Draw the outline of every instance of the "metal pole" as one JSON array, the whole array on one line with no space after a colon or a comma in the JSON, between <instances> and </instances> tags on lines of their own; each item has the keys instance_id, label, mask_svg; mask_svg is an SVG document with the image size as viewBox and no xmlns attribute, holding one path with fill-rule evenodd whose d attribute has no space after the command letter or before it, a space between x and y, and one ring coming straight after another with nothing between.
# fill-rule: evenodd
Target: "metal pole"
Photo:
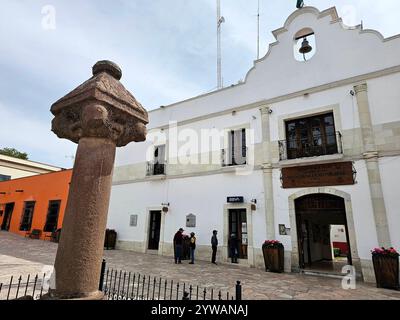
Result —
<instances>
[{"instance_id":1,"label":"metal pole","mask_svg":"<svg viewBox=\"0 0 400 320\"><path fill-rule=\"evenodd\" d=\"M106 262L104 258L102 261L101 268L101 270L99 286L99 291L102 291L103 290L104 274L105 276Z\"/></svg>"}]
</instances>

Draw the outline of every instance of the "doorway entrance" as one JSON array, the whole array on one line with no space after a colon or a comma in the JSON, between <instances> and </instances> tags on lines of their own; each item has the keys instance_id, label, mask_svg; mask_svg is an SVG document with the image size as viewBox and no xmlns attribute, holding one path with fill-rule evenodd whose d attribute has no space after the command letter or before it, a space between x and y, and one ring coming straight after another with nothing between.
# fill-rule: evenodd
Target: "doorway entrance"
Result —
<instances>
[{"instance_id":1,"label":"doorway entrance","mask_svg":"<svg viewBox=\"0 0 400 320\"><path fill-rule=\"evenodd\" d=\"M229 209L229 231L228 238L232 233L236 234L238 241L239 245L238 252L238 259L248 259L248 254L247 250L248 246L248 237L247 218L247 214L246 209ZM228 247L228 257L231 257L231 253Z\"/></svg>"},{"instance_id":2,"label":"doorway entrance","mask_svg":"<svg viewBox=\"0 0 400 320\"><path fill-rule=\"evenodd\" d=\"M7 203L5 207L5 210L3 219L1 227L1 230L8 231L9 231L11 220L12 215L14 207L14 203Z\"/></svg>"},{"instance_id":3,"label":"doorway entrance","mask_svg":"<svg viewBox=\"0 0 400 320\"><path fill-rule=\"evenodd\" d=\"M149 230L148 249L151 250L158 250L159 248L160 235L161 225L161 211L150 211L150 221Z\"/></svg>"},{"instance_id":4,"label":"doorway entrance","mask_svg":"<svg viewBox=\"0 0 400 320\"><path fill-rule=\"evenodd\" d=\"M340 197L328 194L310 194L295 200L296 221L299 253L299 268L334 273L341 273L342 267L346 265L352 265L352 260L344 199ZM340 243L347 249L338 254L338 248L334 248L336 242L332 238L338 228L342 231Z\"/></svg>"}]
</instances>

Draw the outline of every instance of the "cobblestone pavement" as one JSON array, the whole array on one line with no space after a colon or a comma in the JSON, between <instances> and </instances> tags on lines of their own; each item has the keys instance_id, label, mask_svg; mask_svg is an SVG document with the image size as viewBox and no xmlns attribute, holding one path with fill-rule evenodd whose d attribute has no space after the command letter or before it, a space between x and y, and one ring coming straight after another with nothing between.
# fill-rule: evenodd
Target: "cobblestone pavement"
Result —
<instances>
[{"instance_id":1,"label":"cobblestone pavement","mask_svg":"<svg viewBox=\"0 0 400 320\"><path fill-rule=\"evenodd\" d=\"M243 299L250 299L347 299L351 300L356 299L400 299L400 292L376 288L372 285L357 282L356 290L343 290L341 286L341 280L337 279L288 273L282 274L268 273L262 270L227 264L214 265L203 261L197 261L194 265L190 265L185 261L179 265L174 264L172 258L117 250L111 250L104 253L108 267L150 275L201 286L215 288L226 291L234 292L234 286L237 280L241 280L243 287ZM57 244L46 241L28 239L5 232L0 232L0 277L8 276L14 271L14 275L25 274L29 273L43 265L53 265L57 248Z\"/></svg>"}]
</instances>

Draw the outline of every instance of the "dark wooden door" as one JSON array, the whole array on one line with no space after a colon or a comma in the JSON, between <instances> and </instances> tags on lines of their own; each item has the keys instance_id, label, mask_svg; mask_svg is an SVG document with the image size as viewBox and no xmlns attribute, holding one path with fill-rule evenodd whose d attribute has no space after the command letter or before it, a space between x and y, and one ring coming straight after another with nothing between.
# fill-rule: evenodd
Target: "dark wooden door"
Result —
<instances>
[{"instance_id":1,"label":"dark wooden door","mask_svg":"<svg viewBox=\"0 0 400 320\"><path fill-rule=\"evenodd\" d=\"M229 238L232 233L235 233L238 239L238 248L239 254L238 259L247 259L248 255L247 253L248 243L248 237L247 222L246 209L233 209L229 211ZM228 250L230 258L230 250Z\"/></svg>"},{"instance_id":2,"label":"dark wooden door","mask_svg":"<svg viewBox=\"0 0 400 320\"><path fill-rule=\"evenodd\" d=\"M149 240L148 249L151 250L158 250L159 246L160 235L161 221L161 211L150 211L150 217L149 236Z\"/></svg>"},{"instance_id":3,"label":"dark wooden door","mask_svg":"<svg viewBox=\"0 0 400 320\"><path fill-rule=\"evenodd\" d=\"M8 203L7 205L6 203L5 211L2 224L1 226L1 230L3 230L8 231L10 227L11 219L14 207L14 203Z\"/></svg>"}]
</instances>

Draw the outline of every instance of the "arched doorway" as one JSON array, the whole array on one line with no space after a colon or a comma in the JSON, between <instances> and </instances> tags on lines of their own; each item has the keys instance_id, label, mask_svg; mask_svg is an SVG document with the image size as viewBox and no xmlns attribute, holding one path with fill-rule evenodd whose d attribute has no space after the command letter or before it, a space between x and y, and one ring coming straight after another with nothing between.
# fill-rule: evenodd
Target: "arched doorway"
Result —
<instances>
[{"instance_id":1,"label":"arched doorway","mask_svg":"<svg viewBox=\"0 0 400 320\"><path fill-rule=\"evenodd\" d=\"M353 264L351 250L345 202L343 198L335 195L322 193L308 194L294 200L295 209L299 264L300 269L306 269L337 273L341 273L343 266Z\"/></svg>"}]
</instances>

